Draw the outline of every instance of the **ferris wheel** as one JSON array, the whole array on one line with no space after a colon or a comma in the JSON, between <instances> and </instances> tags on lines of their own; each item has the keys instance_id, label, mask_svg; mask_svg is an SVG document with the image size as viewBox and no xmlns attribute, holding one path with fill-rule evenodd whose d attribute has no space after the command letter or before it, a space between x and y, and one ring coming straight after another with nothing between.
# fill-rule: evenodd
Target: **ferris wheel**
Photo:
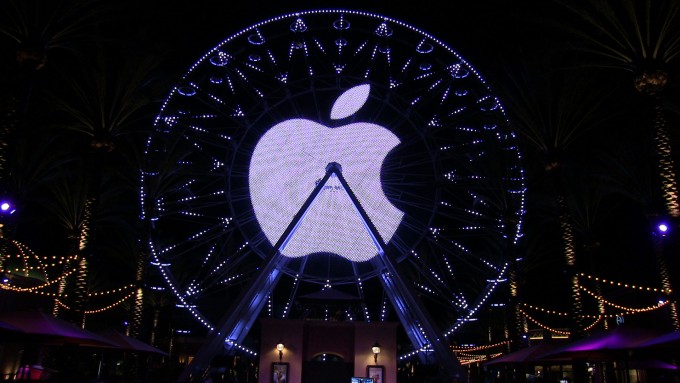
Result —
<instances>
[{"instance_id":1,"label":"ferris wheel","mask_svg":"<svg viewBox=\"0 0 680 383\"><path fill-rule=\"evenodd\" d=\"M226 310L239 305L255 307L240 312L251 320L260 315L282 318L301 317L295 303L298 296L325 289L335 289L356 297L360 303L343 314L346 320L410 320L402 305L415 299L426 315L414 322L430 321L438 337L450 337L473 317L504 278L512 248L521 234L525 186L520 154L499 100L477 71L449 46L426 32L390 17L348 10L319 10L289 14L263 21L228 37L193 64L165 100L146 145L141 192L144 219L151 223L150 243L153 261L181 306L204 327L250 328L239 321L224 326ZM429 329L406 329L417 348L428 344L418 333ZM236 347L243 334L226 337Z\"/></svg>"}]
</instances>

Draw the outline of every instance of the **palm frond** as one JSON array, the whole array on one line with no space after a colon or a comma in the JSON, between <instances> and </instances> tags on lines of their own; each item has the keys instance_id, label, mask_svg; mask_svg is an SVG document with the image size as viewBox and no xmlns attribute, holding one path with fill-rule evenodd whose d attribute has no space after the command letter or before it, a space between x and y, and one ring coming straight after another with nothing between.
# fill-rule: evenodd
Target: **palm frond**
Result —
<instances>
[{"instance_id":1,"label":"palm frond","mask_svg":"<svg viewBox=\"0 0 680 383\"><path fill-rule=\"evenodd\" d=\"M85 209L88 192L88 183L73 177L62 177L59 181L55 182L50 185L50 189L53 197L46 202L46 208L52 213L55 220L63 227L72 232L79 231L85 217Z\"/></svg>"},{"instance_id":2,"label":"palm frond","mask_svg":"<svg viewBox=\"0 0 680 383\"><path fill-rule=\"evenodd\" d=\"M64 116L64 120L61 126L65 129L72 130L90 137L96 140L109 141L122 135L144 130L145 124L151 122L151 118L148 113L148 107L156 101L148 97L145 88L151 84L150 75L156 64L149 59L136 64L128 63L119 64L102 62L87 67L80 73L69 72L64 74L67 91L59 94L53 94L48 98Z\"/></svg>"},{"instance_id":3,"label":"palm frond","mask_svg":"<svg viewBox=\"0 0 680 383\"><path fill-rule=\"evenodd\" d=\"M0 33L7 36L22 46L48 51L52 49L69 49L77 43L91 39L92 33L91 29L107 15L107 9L101 1L75 0L52 1L28 0L6 0L0 6Z\"/></svg>"},{"instance_id":4,"label":"palm frond","mask_svg":"<svg viewBox=\"0 0 680 383\"><path fill-rule=\"evenodd\" d=\"M639 72L652 69L662 69L673 60L675 60L680 52L680 5L677 1L633 0L616 1L608 0L599 0L575 3L566 1L557 0L555 1L575 17L562 21L556 20L554 24L565 32L577 38L581 43L575 50L600 58L602 62L591 65L622 69L633 72Z\"/></svg>"},{"instance_id":5,"label":"palm frond","mask_svg":"<svg viewBox=\"0 0 680 383\"><path fill-rule=\"evenodd\" d=\"M614 115L605 112L603 107L613 90L602 90L593 87L594 80L590 77L563 72L540 73L535 70L531 70L523 64L520 68L509 75L508 85L500 88L514 129L525 138L532 148L548 157L567 151L588 133L603 126Z\"/></svg>"}]
</instances>

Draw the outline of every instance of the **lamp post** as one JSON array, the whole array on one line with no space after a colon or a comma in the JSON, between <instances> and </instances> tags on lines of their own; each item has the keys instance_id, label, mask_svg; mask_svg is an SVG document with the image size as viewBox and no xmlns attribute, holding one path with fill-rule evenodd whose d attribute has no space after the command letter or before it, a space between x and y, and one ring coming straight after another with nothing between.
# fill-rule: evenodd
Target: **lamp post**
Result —
<instances>
[{"instance_id":1,"label":"lamp post","mask_svg":"<svg viewBox=\"0 0 680 383\"><path fill-rule=\"evenodd\" d=\"M278 349L279 358L279 362L283 361L282 360L283 351L285 347L281 340L279 341L276 346L277 351Z\"/></svg>"},{"instance_id":2,"label":"lamp post","mask_svg":"<svg viewBox=\"0 0 680 383\"><path fill-rule=\"evenodd\" d=\"M374 355L374 362L377 366L378 362L378 354L381 352L380 345L376 340L376 342L372 347L372 351Z\"/></svg>"}]
</instances>

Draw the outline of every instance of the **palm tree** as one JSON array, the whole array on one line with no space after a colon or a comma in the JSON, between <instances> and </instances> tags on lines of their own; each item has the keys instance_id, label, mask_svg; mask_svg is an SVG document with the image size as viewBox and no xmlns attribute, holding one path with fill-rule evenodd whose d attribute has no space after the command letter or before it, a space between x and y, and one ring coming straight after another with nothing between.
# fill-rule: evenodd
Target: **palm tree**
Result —
<instances>
[{"instance_id":1,"label":"palm tree","mask_svg":"<svg viewBox=\"0 0 680 383\"><path fill-rule=\"evenodd\" d=\"M505 87L501 90L514 127L525 138L529 151L536 158L531 158L526 162L540 164L541 168L531 169L537 171L535 181L546 181L544 191L551 194L560 234L562 247L561 251L571 296L572 332L576 337L583 333L583 311L578 280L577 265L577 246L575 236L574 222L569 201L566 176L574 163L572 150L577 154L579 141L585 133L601 126L605 120L599 112L605 98L593 91L584 92L590 82L589 78L576 76L566 72L540 73L542 67L538 66L533 73L526 66L510 75Z\"/></svg>"},{"instance_id":2,"label":"palm tree","mask_svg":"<svg viewBox=\"0 0 680 383\"><path fill-rule=\"evenodd\" d=\"M37 0L8 0L0 3L0 36L11 42L15 55L17 67L8 68L10 74L3 79L13 84L13 90L4 95L2 105L5 112L0 123L0 179L7 180L9 175L9 168L7 150L15 140L17 127L27 125L25 120L35 82L39 79L39 75L48 64L48 59L60 51L68 51L72 53L82 51L84 42L93 38L92 29L105 13L97 1L71 0L48 2ZM64 56L56 61L64 61Z\"/></svg>"},{"instance_id":3,"label":"palm tree","mask_svg":"<svg viewBox=\"0 0 680 383\"><path fill-rule=\"evenodd\" d=\"M663 94L671 75L672 64L677 60L680 53L680 3L673 1L658 1L650 0L638 1L628 0L614 3L609 0L598 0L584 3L582 8L566 2L560 4L577 16L579 24L574 27L571 19L565 29L583 44L576 47L587 58L585 67L624 71L630 74L631 86L651 102L653 110L652 126L660 187L666 214L676 220L680 219L680 204L669 134L667 130ZM666 262L662 260L659 271L664 288L671 289ZM680 321L677 308L671 312L674 329L680 329Z\"/></svg>"},{"instance_id":4,"label":"palm tree","mask_svg":"<svg viewBox=\"0 0 680 383\"><path fill-rule=\"evenodd\" d=\"M607 188L621 195L634 203L638 204L650 223L649 228L652 235L652 244L657 264L662 289L667 296L671 322L672 327L679 325L675 322L678 317L678 306L671 289L671 281L665 255L665 239L654 227L660 220L656 209L659 196L653 176L653 172L648 170L653 166L640 166L640 156L633 157L629 154L634 153L633 148L628 148L624 146L623 155L604 157L608 171L599 177L602 184Z\"/></svg>"},{"instance_id":5,"label":"palm tree","mask_svg":"<svg viewBox=\"0 0 680 383\"><path fill-rule=\"evenodd\" d=\"M82 325L84 320L84 307L87 289L88 258L85 253L90 250L90 213L93 201L87 199L87 185L76 181L71 177L63 177L60 182L52 185L53 198L49 199L46 208L53 213L54 217L61 226L67 231L70 242L67 255L74 256L76 264L66 263L64 267L64 273L69 272L73 267L76 271L70 278L64 278L60 281L53 309L53 316L63 316L60 309L65 305L62 297L66 295L70 296L66 306L72 309L74 313L65 315L73 321ZM74 288L69 288L69 284L75 284ZM67 294L71 290L72 294Z\"/></svg>"},{"instance_id":6,"label":"palm tree","mask_svg":"<svg viewBox=\"0 0 680 383\"><path fill-rule=\"evenodd\" d=\"M103 7L95 1L75 0L56 1L47 3L37 0L10 0L3 2L0 11L0 33L13 41L16 45L15 56L18 64L28 71L42 70L47 64L49 55L54 51L59 50L78 51L77 43L93 39L91 30L104 13Z\"/></svg>"},{"instance_id":7,"label":"palm tree","mask_svg":"<svg viewBox=\"0 0 680 383\"><path fill-rule=\"evenodd\" d=\"M88 167L81 176L90 184L88 198L98 201L98 209L91 214L101 214L107 203L101 196L110 191L105 184L109 179L117 179L116 187L125 189L126 212L134 211L128 207L133 206L136 201L138 177L138 165L125 168L118 164L132 164L127 156L138 156L140 145L136 145L139 140L139 134L152 125L151 106L156 101L150 88L152 83L150 74L155 65L151 60L121 62L117 60L101 58L94 66L86 68L76 75L70 73L64 76L67 91L50 97L51 102L62 115L62 134L89 139L89 147L76 149L85 155ZM136 255L126 254L134 264L134 271L137 288L130 328L133 336L138 336L142 321L143 285L148 259L148 255L141 246ZM127 227L138 218L133 213L125 224L118 226L116 230ZM101 221L102 217L93 216L93 220ZM129 228L137 234L136 229Z\"/></svg>"},{"instance_id":8,"label":"palm tree","mask_svg":"<svg viewBox=\"0 0 680 383\"><path fill-rule=\"evenodd\" d=\"M590 164L581 166L585 170L579 171L580 180L570 183L575 191L571 193L572 197L571 204L572 217L579 244L578 248L583 255L584 264L581 269L597 276L597 269L599 265L597 259L603 249L603 242L610 240L609 236L602 230L609 225L607 218L612 216L614 211L619 208L621 204L619 199L613 198L611 189L603 186L602 182L597 182L601 174L606 173L590 160ZM597 300L596 308L605 329L609 328L606 316L606 306L602 300ZM598 279L595 283L600 296L602 296L600 283ZM598 151L597 156L607 155L606 149Z\"/></svg>"},{"instance_id":9,"label":"palm tree","mask_svg":"<svg viewBox=\"0 0 680 383\"><path fill-rule=\"evenodd\" d=\"M156 65L150 58L134 61L121 62L117 60L102 57L94 66L85 68L79 75L65 74L64 78L68 96L64 98L63 91L52 96L52 101L59 111L63 113L67 120L63 127L90 138L90 145L95 151L110 152L115 149L116 143L122 136L142 132L152 123L149 106L157 102L149 88L154 84L150 74Z\"/></svg>"}]
</instances>

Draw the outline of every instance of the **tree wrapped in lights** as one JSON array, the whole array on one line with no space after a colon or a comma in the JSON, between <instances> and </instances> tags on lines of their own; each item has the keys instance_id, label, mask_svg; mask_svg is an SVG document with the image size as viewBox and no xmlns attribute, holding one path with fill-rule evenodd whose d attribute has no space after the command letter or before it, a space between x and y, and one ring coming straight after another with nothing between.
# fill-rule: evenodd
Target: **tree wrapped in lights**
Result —
<instances>
[{"instance_id":1,"label":"tree wrapped in lights","mask_svg":"<svg viewBox=\"0 0 680 383\"><path fill-rule=\"evenodd\" d=\"M634 89L651 103L653 116L651 126L655 148L657 179L665 213L676 221L680 218L680 206L675 168L669 134L666 122L663 93L672 74L671 70L680 53L680 3L673 1L655 1L651 0L637 1L628 0L615 3L609 0L599 0L583 3L582 8L571 3L563 2L564 7L577 17L578 25L571 21L562 24L568 33L580 40L583 44L579 51L586 54L587 60L581 60L597 70L606 69L629 72L632 76L631 81ZM667 266L663 254L657 251L660 279L670 288ZM680 329L680 320L676 302L673 297L671 304L671 320L675 329Z\"/></svg>"},{"instance_id":2,"label":"tree wrapped in lights","mask_svg":"<svg viewBox=\"0 0 680 383\"><path fill-rule=\"evenodd\" d=\"M48 207L67 232L70 242L67 252L70 256L74 256L74 265L69 262L64 265L64 270L74 267L77 271L72 278L65 278L59 283L58 294L53 307L53 315L58 316L68 315L70 320L82 324L84 319L84 306L87 294L88 253L90 249L91 235L90 231L91 219L91 211L94 201L86 198L87 192L87 185L65 179L62 183L53 185L53 199ZM74 315L66 314L61 312L62 303L73 306ZM70 299L66 302L61 302L62 296L71 295Z\"/></svg>"},{"instance_id":3,"label":"tree wrapped in lights","mask_svg":"<svg viewBox=\"0 0 680 383\"><path fill-rule=\"evenodd\" d=\"M63 135L70 135L74 133L78 143L82 145L82 138L88 139L87 147L78 148L83 152L84 164L79 170L89 189L82 197L97 202L91 209L90 225L98 228L111 222L112 217L105 215L120 207L111 207L119 201L120 195L126 193L133 196L137 187L116 164L121 164L129 169L138 168L139 164L133 164L136 147L135 134L144 130L143 125L151 123L152 116L147 113L147 107L155 101L149 90L152 84L151 73L156 64L147 58L140 61L111 59L107 60L98 55L100 59L78 71L69 72L63 79L66 91L50 95L49 100L59 114L59 126ZM135 305L131 313L130 328L134 336L138 336L142 325L144 279L148 262L148 252L141 246L134 252L127 248L119 252L126 253L123 262L134 271L132 277L136 282ZM124 237L120 244L134 241L131 237L139 237L138 227L127 222L119 222L114 226L118 236ZM111 251L94 242L89 244L91 252ZM143 237L139 242L147 243ZM129 217L132 222L137 217Z\"/></svg>"},{"instance_id":4,"label":"tree wrapped in lights","mask_svg":"<svg viewBox=\"0 0 680 383\"><path fill-rule=\"evenodd\" d=\"M573 153L577 152L579 140L585 133L602 125L604 119L599 110L605 98L596 92L581 93L591 81L588 77L565 73L546 73L545 68L550 67L549 63L537 58L535 67L527 68L526 61L518 68L513 69L504 90L512 123L517 130L525 139L534 157L528 162L540 164L541 168L533 169L538 179L545 182L543 192L549 195L559 229L564 270L570 292L572 327L573 334L582 334L584 327L582 315L583 309L578 282L577 253L578 249L573 212L573 197L569 188L569 173L566 169L572 169L576 163Z\"/></svg>"}]
</instances>

